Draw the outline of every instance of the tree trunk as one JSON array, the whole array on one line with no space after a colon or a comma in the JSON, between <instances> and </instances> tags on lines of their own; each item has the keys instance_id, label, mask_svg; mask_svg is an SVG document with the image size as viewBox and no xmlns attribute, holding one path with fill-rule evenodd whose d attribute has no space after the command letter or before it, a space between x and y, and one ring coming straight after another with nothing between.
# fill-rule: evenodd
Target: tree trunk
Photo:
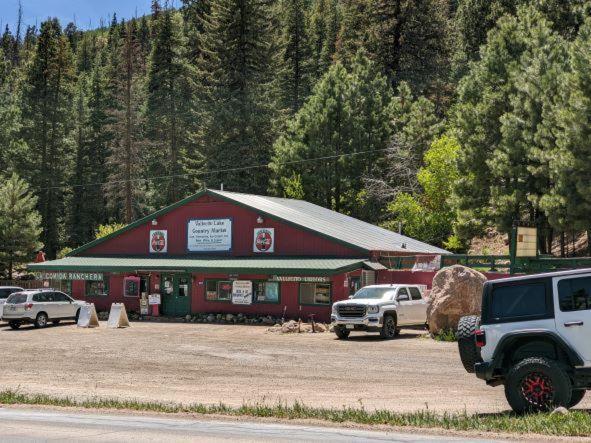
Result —
<instances>
[{"instance_id":1,"label":"tree trunk","mask_svg":"<svg viewBox=\"0 0 591 443\"><path fill-rule=\"evenodd\" d=\"M560 253L562 258L564 258L566 256L565 249L565 233L563 230L560 234Z\"/></svg>"}]
</instances>

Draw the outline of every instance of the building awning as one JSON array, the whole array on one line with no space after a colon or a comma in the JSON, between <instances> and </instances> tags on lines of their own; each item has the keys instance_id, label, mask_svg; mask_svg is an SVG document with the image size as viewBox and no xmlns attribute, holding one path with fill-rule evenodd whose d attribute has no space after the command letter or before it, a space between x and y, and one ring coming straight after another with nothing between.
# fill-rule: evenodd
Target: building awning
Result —
<instances>
[{"instance_id":1,"label":"building awning","mask_svg":"<svg viewBox=\"0 0 591 443\"><path fill-rule=\"evenodd\" d=\"M66 257L61 259L29 264L28 269L34 272L57 272L64 271L87 272L127 272L160 271L258 274L295 275L331 275L362 268L366 259L360 258L199 258L144 258L122 257Z\"/></svg>"},{"instance_id":2,"label":"building awning","mask_svg":"<svg viewBox=\"0 0 591 443\"><path fill-rule=\"evenodd\" d=\"M376 271L389 269L387 267L378 262L365 261L363 264L364 269L365 269Z\"/></svg>"}]
</instances>

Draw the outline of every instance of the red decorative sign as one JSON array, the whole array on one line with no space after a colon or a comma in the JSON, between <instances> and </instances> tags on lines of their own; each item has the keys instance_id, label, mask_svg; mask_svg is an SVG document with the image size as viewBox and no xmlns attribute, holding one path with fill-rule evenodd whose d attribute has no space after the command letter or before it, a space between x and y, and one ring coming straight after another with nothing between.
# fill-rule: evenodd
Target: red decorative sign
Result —
<instances>
[{"instance_id":1,"label":"red decorative sign","mask_svg":"<svg viewBox=\"0 0 591 443\"><path fill-rule=\"evenodd\" d=\"M274 228L255 228L254 231L253 252L270 253L274 252Z\"/></svg>"},{"instance_id":2,"label":"red decorative sign","mask_svg":"<svg viewBox=\"0 0 591 443\"><path fill-rule=\"evenodd\" d=\"M167 230L150 230L150 253L167 253Z\"/></svg>"}]
</instances>

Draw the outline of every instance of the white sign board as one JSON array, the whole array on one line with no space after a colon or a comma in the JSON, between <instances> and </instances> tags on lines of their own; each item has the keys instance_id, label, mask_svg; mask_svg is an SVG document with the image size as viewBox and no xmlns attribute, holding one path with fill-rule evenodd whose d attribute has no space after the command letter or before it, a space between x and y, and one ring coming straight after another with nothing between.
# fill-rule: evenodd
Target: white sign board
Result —
<instances>
[{"instance_id":1,"label":"white sign board","mask_svg":"<svg viewBox=\"0 0 591 443\"><path fill-rule=\"evenodd\" d=\"M151 253L167 253L167 248L168 244L167 239L167 230L150 230L149 251Z\"/></svg>"},{"instance_id":2,"label":"white sign board","mask_svg":"<svg viewBox=\"0 0 591 443\"><path fill-rule=\"evenodd\" d=\"M254 228L253 248L253 252L260 253L274 253L274 228Z\"/></svg>"},{"instance_id":3,"label":"white sign board","mask_svg":"<svg viewBox=\"0 0 591 443\"><path fill-rule=\"evenodd\" d=\"M80 308L80 312L78 318L77 326L79 327L88 328L99 327L99 323L97 314L94 303L87 303Z\"/></svg>"},{"instance_id":4,"label":"white sign board","mask_svg":"<svg viewBox=\"0 0 591 443\"><path fill-rule=\"evenodd\" d=\"M248 305L252 304L252 281L240 280L235 280L232 285L232 304Z\"/></svg>"},{"instance_id":5,"label":"white sign board","mask_svg":"<svg viewBox=\"0 0 591 443\"><path fill-rule=\"evenodd\" d=\"M159 293L154 293L156 294L149 294L148 299L148 304L151 305L160 305L161 303L161 297Z\"/></svg>"},{"instance_id":6,"label":"white sign board","mask_svg":"<svg viewBox=\"0 0 591 443\"><path fill-rule=\"evenodd\" d=\"M187 248L188 252L230 251L232 247L232 219L227 218L221 219L192 219L188 221L187 228Z\"/></svg>"},{"instance_id":7,"label":"white sign board","mask_svg":"<svg viewBox=\"0 0 591 443\"><path fill-rule=\"evenodd\" d=\"M122 303L112 303L107 324L107 328L122 328L129 327L130 325L126 311L125 305Z\"/></svg>"}]
</instances>

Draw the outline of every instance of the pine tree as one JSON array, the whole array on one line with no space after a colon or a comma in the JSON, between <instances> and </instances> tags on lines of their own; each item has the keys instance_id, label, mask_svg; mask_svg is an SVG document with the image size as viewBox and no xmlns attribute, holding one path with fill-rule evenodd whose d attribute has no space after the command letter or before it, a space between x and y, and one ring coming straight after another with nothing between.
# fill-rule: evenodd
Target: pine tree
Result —
<instances>
[{"instance_id":1,"label":"pine tree","mask_svg":"<svg viewBox=\"0 0 591 443\"><path fill-rule=\"evenodd\" d=\"M321 78L331 65L337 48L337 41L339 29L340 18L336 0L318 0L313 3L308 21L309 36L312 55L312 71L314 80L316 81Z\"/></svg>"},{"instance_id":2,"label":"pine tree","mask_svg":"<svg viewBox=\"0 0 591 443\"><path fill-rule=\"evenodd\" d=\"M391 94L385 78L378 73L376 67L362 55L358 55L350 73L339 63L334 64L315 87L313 93L288 126L286 133L277 140L271 167L274 173L274 192L292 197L291 190L298 190L297 196L330 208L370 219L377 215L368 211L369 207L363 197L361 179L371 172L378 155L386 148L391 133L390 122L392 117L390 112Z\"/></svg>"},{"instance_id":3,"label":"pine tree","mask_svg":"<svg viewBox=\"0 0 591 443\"><path fill-rule=\"evenodd\" d=\"M0 185L0 262L7 264L8 272L8 279L12 281L14 264L30 260L34 252L38 251L43 246L38 237L41 233L41 217L35 208L37 203L37 198L30 192L28 184L14 174Z\"/></svg>"},{"instance_id":4,"label":"pine tree","mask_svg":"<svg viewBox=\"0 0 591 443\"><path fill-rule=\"evenodd\" d=\"M25 169L27 181L31 183L34 190L39 196L39 209L43 218L43 231L42 240L45 245L48 257L54 257L61 244L59 226L65 215L64 198L63 194L71 161L71 144L69 138L72 127L72 105L74 77L73 61L68 41L63 34L57 19L51 19L42 23L34 57L27 69L23 102L23 137L28 143L30 150Z\"/></svg>"},{"instance_id":5,"label":"pine tree","mask_svg":"<svg viewBox=\"0 0 591 443\"><path fill-rule=\"evenodd\" d=\"M551 25L537 10L531 8L520 8L517 16L506 16L499 20L497 28L489 33L488 42L482 51L480 60L461 83L456 123L462 150L459 159L460 177L456 191L459 214L459 233L468 238L482 230L484 226L494 225L503 232L508 232L514 221L531 222L536 224L542 237L542 251L546 246L547 225L545 214L540 209L540 201L551 185L548 179L548 155L554 147L554 137L546 123L552 104L560 89L560 81L555 70L564 65L564 52L560 37L551 31Z\"/></svg>"},{"instance_id":6,"label":"pine tree","mask_svg":"<svg viewBox=\"0 0 591 443\"><path fill-rule=\"evenodd\" d=\"M278 38L280 47L279 58L279 68L277 85L282 107L289 110L290 114L297 112L310 91L311 75L311 67L310 60L311 54L306 25L306 0L281 0L278 10L280 34Z\"/></svg>"},{"instance_id":7,"label":"pine tree","mask_svg":"<svg viewBox=\"0 0 591 443\"><path fill-rule=\"evenodd\" d=\"M204 31L205 17L210 13L211 5L211 0L182 0L183 6L181 10L183 15L184 32L187 38L188 56L190 61L194 62L196 60L202 55L202 46L201 39Z\"/></svg>"},{"instance_id":8,"label":"pine tree","mask_svg":"<svg viewBox=\"0 0 591 443\"><path fill-rule=\"evenodd\" d=\"M363 50L367 51L369 47L369 31L371 23L371 0L344 0L342 3L342 15L337 44L337 59L347 66L352 63L355 56L359 50Z\"/></svg>"},{"instance_id":9,"label":"pine tree","mask_svg":"<svg viewBox=\"0 0 591 443\"><path fill-rule=\"evenodd\" d=\"M4 56L8 61L12 62L15 56L14 51L15 51L16 41L15 37L12 34L7 23L3 34L0 39L0 49L2 49Z\"/></svg>"},{"instance_id":10,"label":"pine tree","mask_svg":"<svg viewBox=\"0 0 591 443\"><path fill-rule=\"evenodd\" d=\"M151 140L166 147L166 150L159 150L152 160L151 171L154 175L165 175L169 177L165 186L157 184L159 189L165 188L161 200L161 204L169 204L179 199L190 190L184 177L186 165L185 159L190 155L190 145L189 134L194 122L193 104L194 90L194 69L186 60L186 40L182 33L182 19L181 14L170 9L159 12L159 17L155 23L155 38L150 60L147 82L147 97L146 116Z\"/></svg>"},{"instance_id":11,"label":"pine tree","mask_svg":"<svg viewBox=\"0 0 591 443\"><path fill-rule=\"evenodd\" d=\"M556 79L564 93L561 100L557 100L553 107L553 113L555 125L552 129L556 135L556 149L548 151L550 187L549 192L541 198L541 205L548 215L550 222L555 228L563 230L567 229L590 230L589 213L591 206L591 199L589 195L589 182L587 178L591 169L589 161L589 141L591 133L591 22L588 18L569 50L569 65L571 72L566 71Z\"/></svg>"},{"instance_id":12,"label":"pine tree","mask_svg":"<svg viewBox=\"0 0 591 443\"><path fill-rule=\"evenodd\" d=\"M92 181L91 175L93 171L90 166L90 156L88 138L88 102L87 98L88 92L87 78L83 75L79 77L74 99L75 111L75 122L74 135L75 152L72 195L68 206L70 210L68 223L69 244L76 247L93 239L88 235L93 233L93 219L91 215L96 204L101 204L90 197L90 185Z\"/></svg>"},{"instance_id":13,"label":"pine tree","mask_svg":"<svg viewBox=\"0 0 591 443\"><path fill-rule=\"evenodd\" d=\"M225 170L253 165L263 165L269 163L274 135L272 124L274 120L275 99L272 94L273 69L272 36L269 28L270 10L268 2L259 0L221 0L212 4L211 11L206 17L202 42L204 55L197 63L201 87L199 93L201 114L199 135L200 153L205 162L199 170L207 174L202 177L208 186L219 186L222 182L229 189L245 192L264 193L268 185L268 171L262 168L244 171L212 173L217 170Z\"/></svg>"},{"instance_id":14,"label":"pine tree","mask_svg":"<svg viewBox=\"0 0 591 443\"><path fill-rule=\"evenodd\" d=\"M135 20L125 24L123 37L118 40L111 57L107 72L109 84L109 91L106 100L109 108L106 115L110 123L112 149L108 153L109 176L104 190L108 198L108 204L111 215L117 220L125 220L128 224L143 212L145 188L139 180L142 176L142 172L147 165L146 159L142 110L145 100L145 81L146 69L140 37L136 31ZM97 121L104 121L104 115L97 115Z\"/></svg>"},{"instance_id":15,"label":"pine tree","mask_svg":"<svg viewBox=\"0 0 591 443\"><path fill-rule=\"evenodd\" d=\"M20 133L22 125L21 116L21 111L18 105L19 92L16 86L18 82L16 78L18 73L10 68L10 62L4 58L2 50L0 48L0 156L0 162L5 173L12 173L17 171L21 168L26 152L28 148Z\"/></svg>"}]
</instances>

